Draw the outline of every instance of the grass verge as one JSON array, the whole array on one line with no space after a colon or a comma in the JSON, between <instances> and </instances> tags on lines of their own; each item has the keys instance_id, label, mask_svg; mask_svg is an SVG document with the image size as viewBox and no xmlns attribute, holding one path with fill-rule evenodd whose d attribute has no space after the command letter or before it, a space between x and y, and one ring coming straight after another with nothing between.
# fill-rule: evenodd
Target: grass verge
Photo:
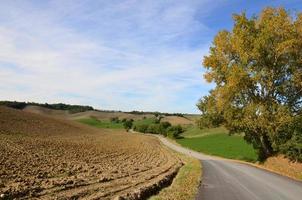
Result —
<instances>
[{"instance_id":1,"label":"grass verge","mask_svg":"<svg viewBox=\"0 0 302 200\"><path fill-rule=\"evenodd\" d=\"M246 161L253 162L257 161L257 154L251 145L247 144L245 140L240 136L232 135L232 136L222 133L218 133L216 134L211 134L200 137L188 138L177 139L176 141L183 146L194 150L208 154L222 157L226 158L242 160Z\"/></svg>"},{"instance_id":2,"label":"grass verge","mask_svg":"<svg viewBox=\"0 0 302 200\"><path fill-rule=\"evenodd\" d=\"M149 198L149 200L191 200L195 199L196 193L197 195L198 187L200 182L202 170L201 169L201 164L199 160L180 154L178 154L184 163L184 165L179 171L177 175L170 186L160 191L160 193L156 195Z\"/></svg>"}]
</instances>

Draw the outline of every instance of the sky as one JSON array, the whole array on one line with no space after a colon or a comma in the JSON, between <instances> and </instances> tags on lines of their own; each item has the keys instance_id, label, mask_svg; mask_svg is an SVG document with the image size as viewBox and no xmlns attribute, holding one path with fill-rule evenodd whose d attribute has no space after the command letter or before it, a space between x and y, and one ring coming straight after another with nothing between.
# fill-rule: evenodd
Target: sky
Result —
<instances>
[{"instance_id":1,"label":"sky","mask_svg":"<svg viewBox=\"0 0 302 200\"><path fill-rule=\"evenodd\" d=\"M294 13L302 11L302 2L297 0L246 1L234 0L170 0L126 0L122 1L114 0L68 0L48 1L34 0L30 1L2 0L0 8L0 100L7 100L26 101L44 103L57 103L61 102L71 104L90 105L98 109L132 111L132 110L191 113L199 113L196 104L199 98L207 94L214 85L205 81L203 77L205 71L202 66L202 59L207 54L214 37L218 31L224 29L231 30L233 24L232 14L244 11L250 16L258 13L266 6L278 7L282 6Z\"/></svg>"}]
</instances>

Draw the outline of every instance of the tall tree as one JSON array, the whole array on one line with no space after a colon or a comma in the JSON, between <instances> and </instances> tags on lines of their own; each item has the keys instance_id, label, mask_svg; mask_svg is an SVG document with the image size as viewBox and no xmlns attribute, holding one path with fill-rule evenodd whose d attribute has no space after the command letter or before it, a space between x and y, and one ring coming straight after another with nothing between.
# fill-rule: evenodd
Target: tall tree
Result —
<instances>
[{"instance_id":1,"label":"tall tree","mask_svg":"<svg viewBox=\"0 0 302 200\"><path fill-rule=\"evenodd\" d=\"M234 24L232 31L222 30L217 34L210 49L209 55L204 57L203 65L207 70L205 77L208 82L214 82L216 86L207 97L201 99L198 105L202 112L203 116L210 116L209 119L214 115L218 115L224 120L219 120L232 132L240 132L245 134L245 139L252 144L258 150L260 159L264 159L276 152L280 151L280 146L293 138L294 132L291 127L298 117L301 116L302 98L302 14L300 13L294 17L283 8L269 8L263 10L259 16L248 18L245 13L233 16Z\"/></svg>"}]
</instances>

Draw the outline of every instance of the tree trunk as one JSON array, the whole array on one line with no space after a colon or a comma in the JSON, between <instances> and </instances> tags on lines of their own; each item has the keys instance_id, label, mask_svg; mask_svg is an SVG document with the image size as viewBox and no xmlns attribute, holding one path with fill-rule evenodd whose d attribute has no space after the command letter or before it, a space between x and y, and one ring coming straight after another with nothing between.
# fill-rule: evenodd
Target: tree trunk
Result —
<instances>
[{"instance_id":1,"label":"tree trunk","mask_svg":"<svg viewBox=\"0 0 302 200\"><path fill-rule=\"evenodd\" d=\"M261 146L259 150L259 160L262 161L263 161L269 157L273 155L273 149L267 135L264 134L261 138Z\"/></svg>"}]
</instances>

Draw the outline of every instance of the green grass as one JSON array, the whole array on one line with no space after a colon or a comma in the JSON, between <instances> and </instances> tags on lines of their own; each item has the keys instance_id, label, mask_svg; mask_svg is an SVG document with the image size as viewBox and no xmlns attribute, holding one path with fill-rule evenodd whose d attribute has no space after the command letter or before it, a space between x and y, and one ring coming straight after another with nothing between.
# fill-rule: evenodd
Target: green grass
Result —
<instances>
[{"instance_id":1,"label":"green grass","mask_svg":"<svg viewBox=\"0 0 302 200\"><path fill-rule=\"evenodd\" d=\"M208 135L213 134L227 134L228 132L228 130L227 129L223 127L213 128L207 129L209 128L202 129L202 130L200 129L196 126L193 125L186 128L185 132L182 133L182 136L186 138L188 138L199 137Z\"/></svg>"},{"instance_id":2,"label":"green grass","mask_svg":"<svg viewBox=\"0 0 302 200\"><path fill-rule=\"evenodd\" d=\"M111 122L108 120L99 120L92 118L86 118L77 120L78 121L85 124L99 128L103 128L116 129L123 129L123 123L121 122L117 123L115 122Z\"/></svg>"},{"instance_id":3,"label":"green grass","mask_svg":"<svg viewBox=\"0 0 302 200\"><path fill-rule=\"evenodd\" d=\"M242 136L234 135L230 136L224 133L218 133L214 134L208 134L204 136L191 138L187 138L177 139L176 141L183 146L187 147L196 151L202 152L210 155L214 155L232 159L244 160L253 162L257 160L257 154L255 150L254 150L252 146L246 143Z\"/></svg>"},{"instance_id":4,"label":"green grass","mask_svg":"<svg viewBox=\"0 0 302 200\"><path fill-rule=\"evenodd\" d=\"M146 124L147 125L154 124L156 120L155 118L145 118L147 119L143 119L135 121L133 123L134 127L136 125Z\"/></svg>"}]
</instances>

